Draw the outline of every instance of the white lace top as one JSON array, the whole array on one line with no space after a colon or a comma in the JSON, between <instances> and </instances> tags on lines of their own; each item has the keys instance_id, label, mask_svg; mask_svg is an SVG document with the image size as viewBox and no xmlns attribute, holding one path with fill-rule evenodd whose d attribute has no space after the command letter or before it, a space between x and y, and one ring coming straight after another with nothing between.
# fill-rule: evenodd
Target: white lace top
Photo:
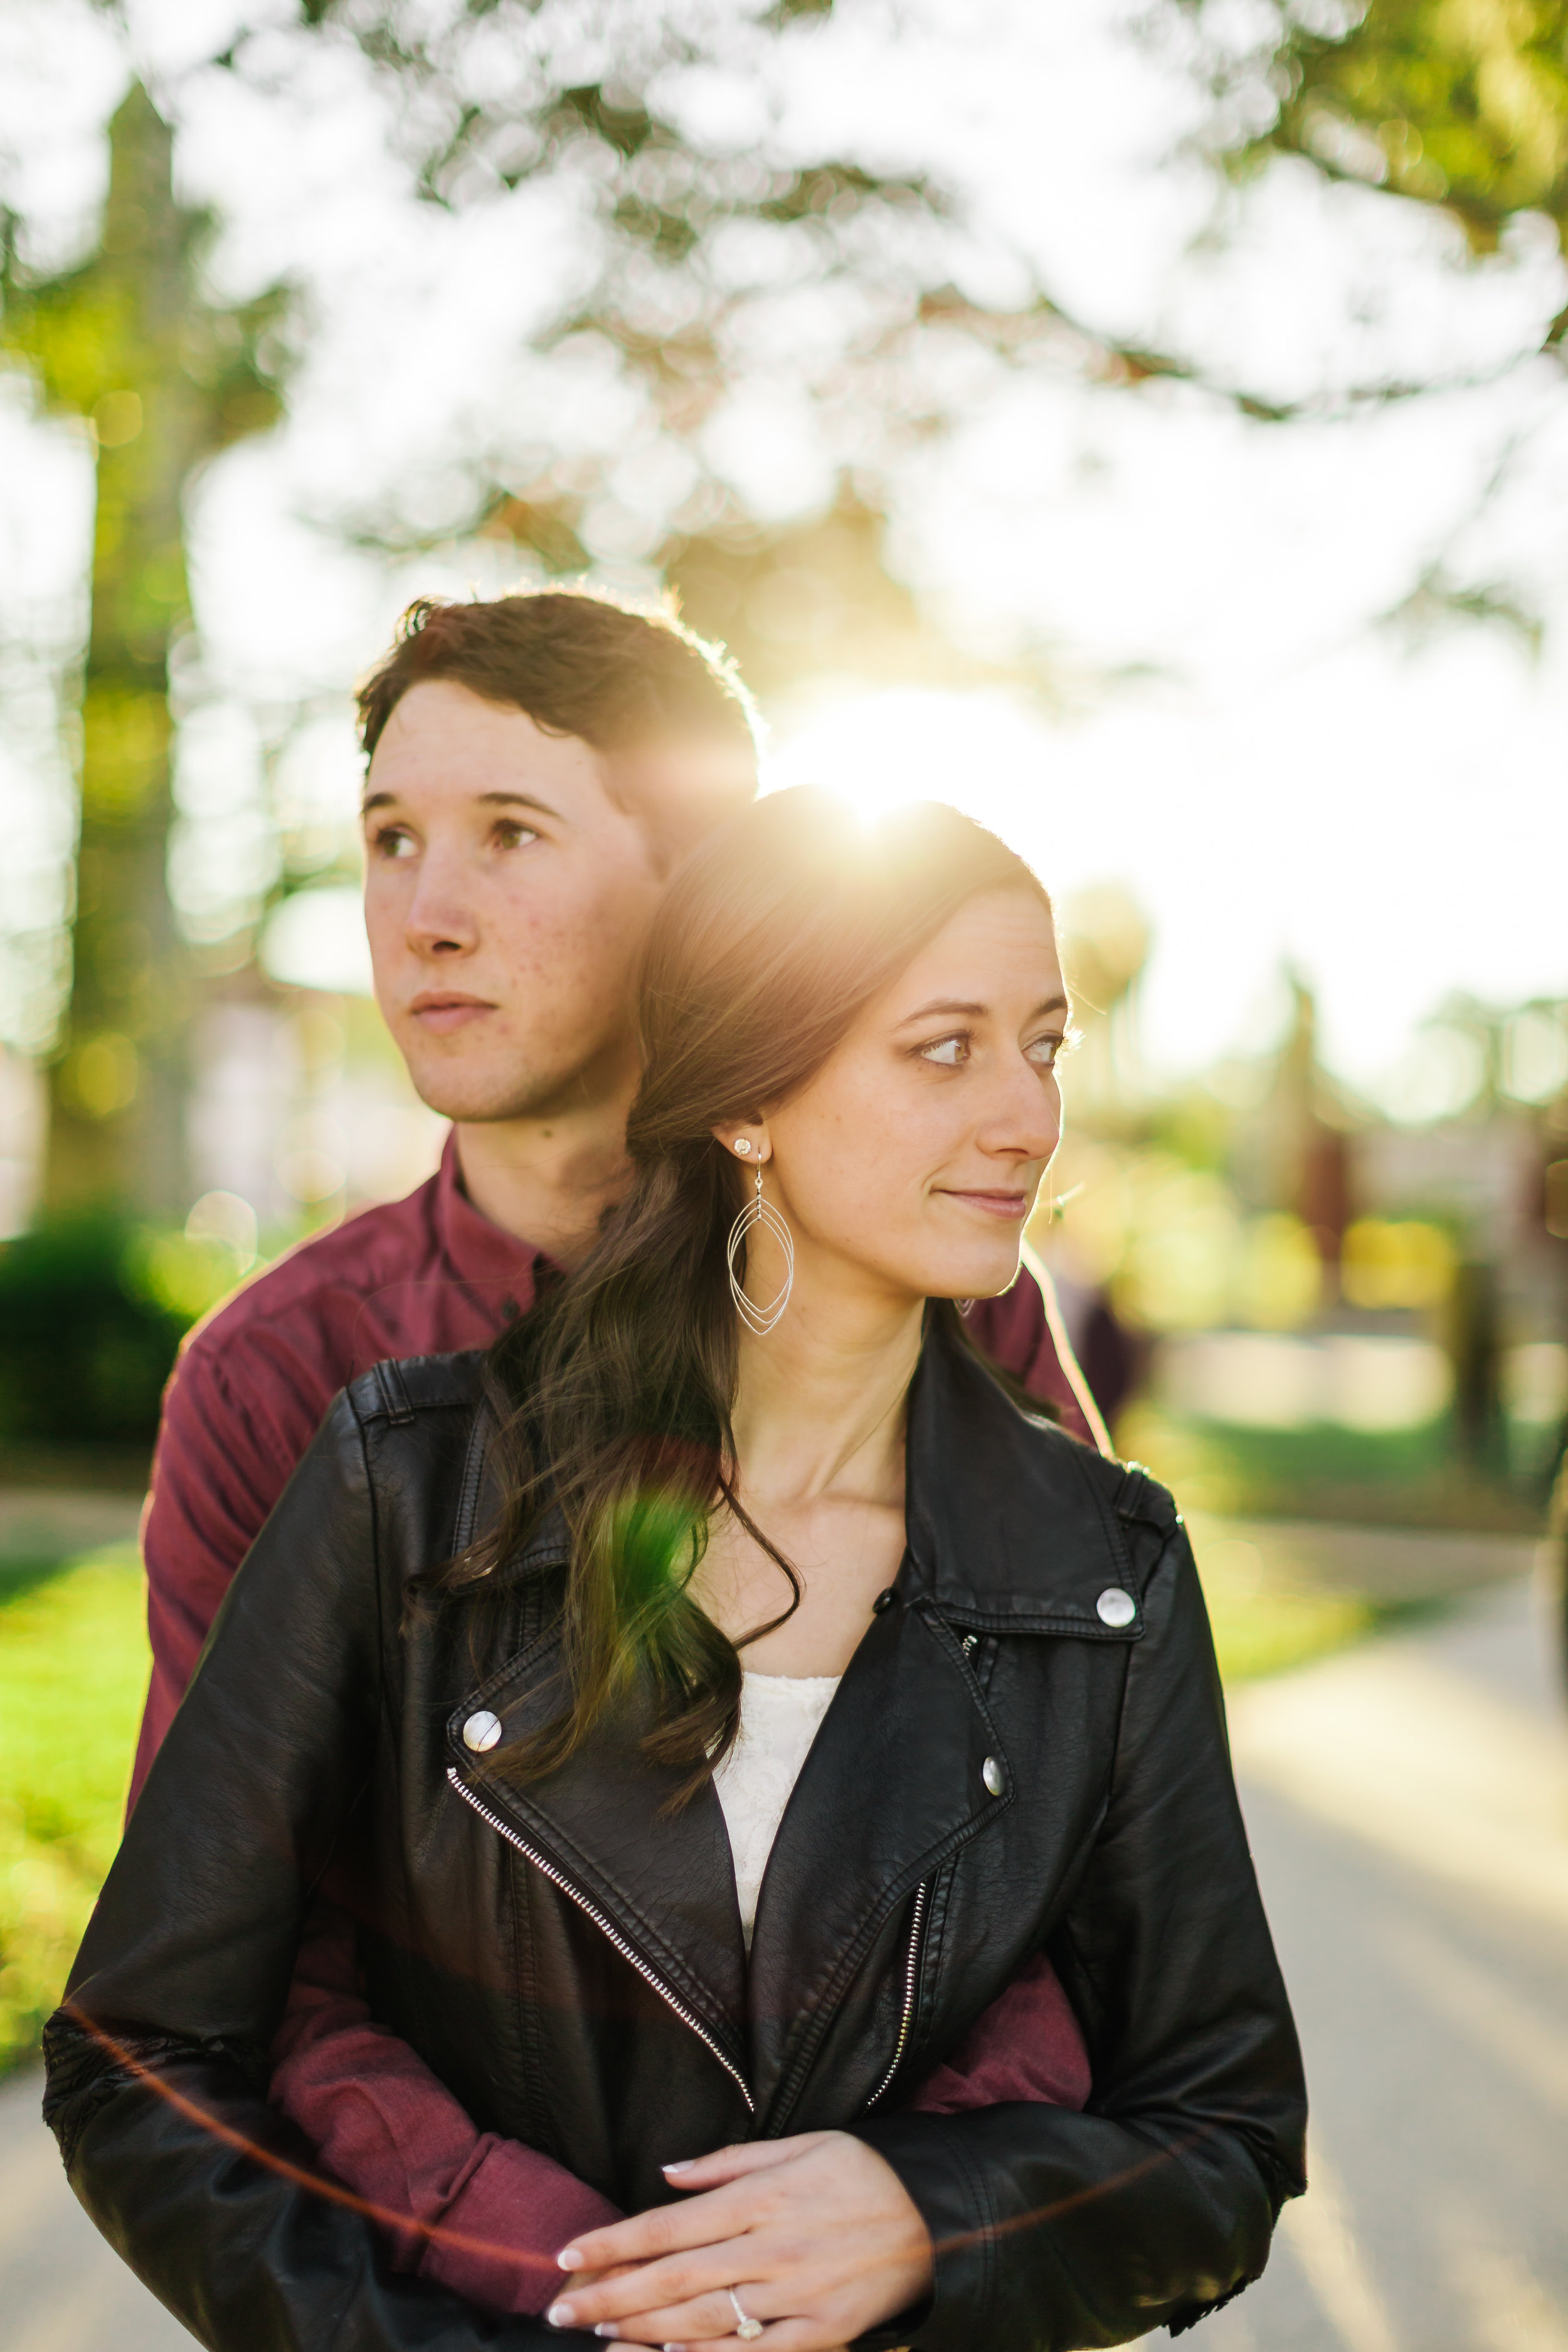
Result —
<instances>
[{"instance_id":1,"label":"white lace top","mask_svg":"<svg viewBox=\"0 0 1568 2352\"><path fill-rule=\"evenodd\" d=\"M838 1683L838 1676L790 1677L744 1672L740 1736L713 1775L728 1829L746 1945L750 1949L761 1883L784 1811Z\"/></svg>"}]
</instances>

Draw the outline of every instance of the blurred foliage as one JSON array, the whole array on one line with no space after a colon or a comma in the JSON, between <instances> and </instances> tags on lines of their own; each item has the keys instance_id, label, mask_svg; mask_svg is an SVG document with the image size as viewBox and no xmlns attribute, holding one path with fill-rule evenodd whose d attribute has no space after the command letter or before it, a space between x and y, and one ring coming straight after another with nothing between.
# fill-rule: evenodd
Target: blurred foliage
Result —
<instances>
[{"instance_id":1,"label":"blurred foliage","mask_svg":"<svg viewBox=\"0 0 1568 2352\"><path fill-rule=\"evenodd\" d=\"M51 1208L131 1202L153 1213L181 1213L186 1202L183 1149L184 1037L195 982L170 908L165 873L171 814L169 656L190 621L182 504L195 470L213 454L277 416L281 290L237 310L209 306L199 282L212 221L174 200L171 130L135 82L110 124L110 183L99 249L80 268L39 283L18 263L14 223L6 222L1 280L0 355L27 372L50 412L80 419L98 452L89 635L81 688L80 813L69 1007L53 1066L45 1200Z\"/></svg>"},{"instance_id":2,"label":"blurred foliage","mask_svg":"<svg viewBox=\"0 0 1568 2352\"><path fill-rule=\"evenodd\" d=\"M247 1272L248 1261L221 1241L152 1230L102 1211L47 1221L0 1247L0 1439L36 1438L68 1442L128 1442L150 1439L156 1428L162 1391L185 1329Z\"/></svg>"},{"instance_id":3,"label":"blurred foliage","mask_svg":"<svg viewBox=\"0 0 1568 2352\"><path fill-rule=\"evenodd\" d=\"M14 1569L0 1580L0 2070L34 2053L43 2022L58 2002L71 1961L119 1841L130 1762L148 1675L143 1585L135 1547L126 1545L84 1558L60 1574L34 1580Z\"/></svg>"},{"instance_id":4,"label":"blurred foliage","mask_svg":"<svg viewBox=\"0 0 1568 2352\"><path fill-rule=\"evenodd\" d=\"M1116 341L1065 310L1020 248L1005 249L988 222L982 269L959 194L921 170L879 170L829 145L806 152L775 121L792 46L814 38L832 0L715 12L674 0L614 0L598 11L511 0L306 0L304 20L325 37L349 38L393 92L403 159L425 200L453 211L483 205L531 184L552 183L586 234L583 291L532 346L610 360L642 410L635 444L595 455L541 448L531 462L500 450L467 460L474 507L421 534L400 513L360 516L360 536L401 550L477 525L516 541L546 573L574 574L590 559L642 561L672 575L697 626L720 630L759 687L811 668L825 645L878 676L909 674L919 648L967 676L986 671L919 630L913 605L882 567L885 474L973 399L976 367L1049 364L1121 386L1195 372L1181 355ZM703 435L741 384L805 392L834 455L838 482L821 528L761 520L712 463ZM238 75L276 71L277 42L238 40L223 61ZM756 128L742 137L725 110L735 102ZM1228 387L1228 395L1257 414L1284 414ZM692 104L692 83L702 80L713 105Z\"/></svg>"},{"instance_id":5,"label":"blurred foliage","mask_svg":"<svg viewBox=\"0 0 1568 2352\"><path fill-rule=\"evenodd\" d=\"M1453 1286L1457 1253L1451 1236L1440 1227L1422 1221L1365 1218L1353 1223L1345 1232L1340 1280L1344 1296L1351 1306L1371 1309L1395 1308L1426 1309L1441 1306Z\"/></svg>"},{"instance_id":6,"label":"blurred foliage","mask_svg":"<svg viewBox=\"0 0 1568 2352\"><path fill-rule=\"evenodd\" d=\"M1509 217L1526 210L1544 214L1563 234L1568 223L1568 7L1560 0L1373 0L1365 8L1288 5L1272 77L1280 102L1278 121L1249 151L1302 154L1326 175L1375 184L1452 213L1478 254L1494 250Z\"/></svg>"}]
</instances>

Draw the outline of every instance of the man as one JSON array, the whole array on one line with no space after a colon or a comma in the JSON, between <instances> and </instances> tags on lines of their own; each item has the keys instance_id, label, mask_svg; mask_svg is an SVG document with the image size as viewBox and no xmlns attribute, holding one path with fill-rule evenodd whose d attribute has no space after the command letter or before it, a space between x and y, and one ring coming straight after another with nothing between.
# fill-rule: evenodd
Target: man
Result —
<instances>
[{"instance_id":1,"label":"man","mask_svg":"<svg viewBox=\"0 0 1568 2352\"><path fill-rule=\"evenodd\" d=\"M438 1173L405 1201L373 1209L289 1254L212 1316L187 1341L166 1397L143 1532L153 1669L132 1784L134 1798L182 1696L222 1595L339 1388L382 1359L480 1346L534 1300L542 1273L580 1261L624 1180L624 1121L637 1079L629 998L637 952L666 879L699 838L755 794L753 712L731 668L677 624L580 593L542 593L464 605L417 604L359 698L365 750L366 917L379 1003L424 1100L454 1122ZM377 2031L353 1990L352 1941L330 1916L312 1930L279 2055L278 2094L342 2177L375 2181L379 2203L447 2232L429 2266L482 2300L510 2301L517 2282L446 2260L452 2242L499 2242L521 2196L554 2245L608 2216L602 2201L531 2153L478 2134L414 2053ZM1034 1286L1026 1279L1006 1300L977 1304L970 1323L977 1341L1086 1439L1089 1432Z\"/></svg>"}]
</instances>

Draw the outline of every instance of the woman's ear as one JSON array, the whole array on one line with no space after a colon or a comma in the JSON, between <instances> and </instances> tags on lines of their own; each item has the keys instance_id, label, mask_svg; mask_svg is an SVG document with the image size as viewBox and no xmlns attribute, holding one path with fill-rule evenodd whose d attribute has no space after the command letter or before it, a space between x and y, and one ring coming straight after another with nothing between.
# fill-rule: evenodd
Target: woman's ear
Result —
<instances>
[{"instance_id":1,"label":"woman's ear","mask_svg":"<svg viewBox=\"0 0 1568 2352\"><path fill-rule=\"evenodd\" d=\"M771 1145L765 1122L761 1119L745 1122L725 1122L715 1125L710 1131L722 1148L742 1161L755 1165L763 1164L771 1156Z\"/></svg>"}]
</instances>

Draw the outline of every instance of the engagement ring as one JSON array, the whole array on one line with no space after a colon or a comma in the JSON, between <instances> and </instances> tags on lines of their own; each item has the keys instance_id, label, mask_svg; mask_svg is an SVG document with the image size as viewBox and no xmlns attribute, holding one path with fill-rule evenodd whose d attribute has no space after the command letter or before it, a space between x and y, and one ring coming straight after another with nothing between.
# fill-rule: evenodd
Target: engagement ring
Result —
<instances>
[{"instance_id":1,"label":"engagement ring","mask_svg":"<svg viewBox=\"0 0 1568 2352\"><path fill-rule=\"evenodd\" d=\"M763 2324L747 2314L740 2300L735 2289L731 2287L727 2290L737 2321L736 2335L742 2342L753 2342L763 2334Z\"/></svg>"}]
</instances>

